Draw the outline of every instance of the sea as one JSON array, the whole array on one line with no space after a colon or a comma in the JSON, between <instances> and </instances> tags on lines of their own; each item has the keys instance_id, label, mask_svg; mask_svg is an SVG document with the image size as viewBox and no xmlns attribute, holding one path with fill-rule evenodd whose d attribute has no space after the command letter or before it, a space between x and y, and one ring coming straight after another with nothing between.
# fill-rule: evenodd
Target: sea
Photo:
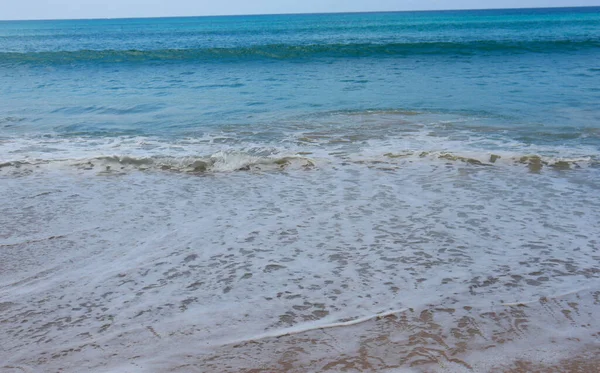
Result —
<instances>
[{"instance_id":1,"label":"sea","mask_svg":"<svg viewBox=\"0 0 600 373\"><path fill-rule=\"evenodd\" d=\"M0 21L0 372L522 372L578 365L583 370L600 352L600 7L540 9L30 21Z\"/></svg>"}]
</instances>

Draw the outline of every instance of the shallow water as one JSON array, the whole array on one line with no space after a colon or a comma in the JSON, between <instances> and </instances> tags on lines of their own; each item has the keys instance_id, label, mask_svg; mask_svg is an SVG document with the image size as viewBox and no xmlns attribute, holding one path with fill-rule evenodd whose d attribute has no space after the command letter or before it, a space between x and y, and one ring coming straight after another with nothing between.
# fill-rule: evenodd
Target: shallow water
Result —
<instances>
[{"instance_id":1,"label":"shallow water","mask_svg":"<svg viewBox=\"0 0 600 373\"><path fill-rule=\"evenodd\" d=\"M182 371L404 371L491 371L524 361L549 365L598 347L600 202L599 17L598 8L559 10L413 13L0 23L0 261L1 359L5 371Z\"/></svg>"}]
</instances>

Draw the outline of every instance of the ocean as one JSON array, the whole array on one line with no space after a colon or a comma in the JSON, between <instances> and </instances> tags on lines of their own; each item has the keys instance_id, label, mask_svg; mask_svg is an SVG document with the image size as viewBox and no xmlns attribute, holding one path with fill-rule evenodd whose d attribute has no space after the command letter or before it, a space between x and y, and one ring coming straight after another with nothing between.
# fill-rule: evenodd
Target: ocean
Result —
<instances>
[{"instance_id":1,"label":"ocean","mask_svg":"<svg viewBox=\"0 0 600 373\"><path fill-rule=\"evenodd\" d=\"M399 372L526 371L546 367L586 367L600 352L600 130L600 8L577 8L461 11L0 22L0 372L292 372L355 371Z\"/></svg>"}]
</instances>

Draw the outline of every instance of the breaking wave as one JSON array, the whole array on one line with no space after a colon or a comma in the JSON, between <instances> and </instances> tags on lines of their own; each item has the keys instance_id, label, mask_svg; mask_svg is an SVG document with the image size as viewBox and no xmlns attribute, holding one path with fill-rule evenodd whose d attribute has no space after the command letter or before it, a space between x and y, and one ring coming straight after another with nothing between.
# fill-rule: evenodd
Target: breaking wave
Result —
<instances>
[{"instance_id":1,"label":"breaking wave","mask_svg":"<svg viewBox=\"0 0 600 373\"><path fill-rule=\"evenodd\" d=\"M16 176L29 174L37 170L68 169L93 172L99 175L116 175L133 171L154 172L167 172L185 174L204 174L245 171L250 172L294 170L307 170L319 167L343 167L351 164L390 171L401 169L406 163L423 162L433 162L476 167L516 167L532 173L540 173L550 171L565 171L600 167L600 161L595 156L561 157L533 154L527 154L472 152L425 151L411 151L389 152L377 155L334 155L327 157L318 156L310 159L307 153L263 156L241 151L220 151L214 154L206 156L188 156L182 157L157 155L153 156L139 156L123 155L101 156L76 159L46 159L6 161L0 164L0 176Z\"/></svg>"},{"instance_id":2,"label":"breaking wave","mask_svg":"<svg viewBox=\"0 0 600 373\"><path fill-rule=\"evenodd\" d=\"M196 174L211 172L260 171L282 170L288 168L310 168L315 166L314 162L308 158L297 156L287 156L279 157L257 156L241 152L220 152L204 157L183 157L161 156L142 157L126 156L102 156L75 160L65 159L30 161L12 161L0 163L0 169L26 170L67 166L81 170L94 171L104 174L111 174L136 170L141 171L165 171Z\"/></svg>"}]
</instances>

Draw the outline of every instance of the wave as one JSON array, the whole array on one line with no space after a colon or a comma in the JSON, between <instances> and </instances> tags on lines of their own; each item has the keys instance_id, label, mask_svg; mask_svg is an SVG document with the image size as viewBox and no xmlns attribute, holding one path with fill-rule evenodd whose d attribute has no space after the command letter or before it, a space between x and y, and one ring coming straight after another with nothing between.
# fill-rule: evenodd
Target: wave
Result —
<instances>
[{"instance_id":1,"label":"wave","mask_svg":"<svg viewBox=\"0 0 600 373\"><path fill-rule=\"evenodd\" d=\"M307 170L330 166L336 168L351 165L379 169L385 171L399 171L408 163L421 162L453 164L458 166L463 165L471 167L515 167L537 174L550 171L574 171L579 169L600 168L600 159L594 156L567 157L543 156L536 154L518 154L477 152L415 151L388 152L377 156L364 157L310 158L304 153L280 156L262 156L243 152L221 151L209 156L187 157L161 156L140 157L125 155L101 156L78 159L50 159L6 161L0 164L0 176L25 176L37 171L56 169L69 169L101 175L118 175L134 171L151 172L165 172L196 175L244 171L251 172L262 172Z\"/></svg>"},{"instance_id":2,"label":"wave","mask_svg":"<svg viewBox=\"0 0 600 373\"><path fill-rule=\"evenodd\" d=\"M440 152L436 151L433 152L426 151L422 152L411 152L389 153L384 154L384 157L389 159L393 163L403 159L426 158L432 160L439 160L444 162L463 163L475 166L492 166L499 165L525 167L532 173L540 173L545 169L560 171L573 170L588 167L596 167L600 165L599 160L595 157L591 156L573 157L563 157L543 156L536 154L506 154L482 153L467 153L459 154L443 151Z\"/></svg>"},{"instance_id":3,"label":"wave","mask_svg":"<svg viewBox=\"0 0 600 373\"><path fill-rule=\"evenodd\" d=\"M288 168L299 168L303 169L315 167L315 162L308 158L294 155L278 157L272 156L259 156L241 152L220 152L204 157L184 157L162 156L143 157L125 156L103 156L81 159L60 159L29 161L11 161L0 163L0 169L11 169L21 174L27 174L34 170L42 168L51 168L55 166L69 166L79 170L97 172L101 174L117 174L134 170L141 171L165 171L181 173L199 174L211 172L258 171L282 170Z\"/></svg>"},{"instance_id":4,"label":"wave","mask_svg":"<svg viewBox=\"0 0 600 373\"><path fill-rule=\"evenodd\" d=\"M580 40L484 41L450 42L390 43L382 44L369 43L349 44L322 44L300 45L278 44L231 48L162 49L158 50L89 50L34 52L23 53L15 52L0 52L0 64L68 64L82 62L128 63L158 62L240 60L265 59L283 60L294 59L368 57L427 55L457 55L504 54L541 53L554 53L591 50L600 48L600 40L596 39Z\"/></svg>"}]
</instances>

